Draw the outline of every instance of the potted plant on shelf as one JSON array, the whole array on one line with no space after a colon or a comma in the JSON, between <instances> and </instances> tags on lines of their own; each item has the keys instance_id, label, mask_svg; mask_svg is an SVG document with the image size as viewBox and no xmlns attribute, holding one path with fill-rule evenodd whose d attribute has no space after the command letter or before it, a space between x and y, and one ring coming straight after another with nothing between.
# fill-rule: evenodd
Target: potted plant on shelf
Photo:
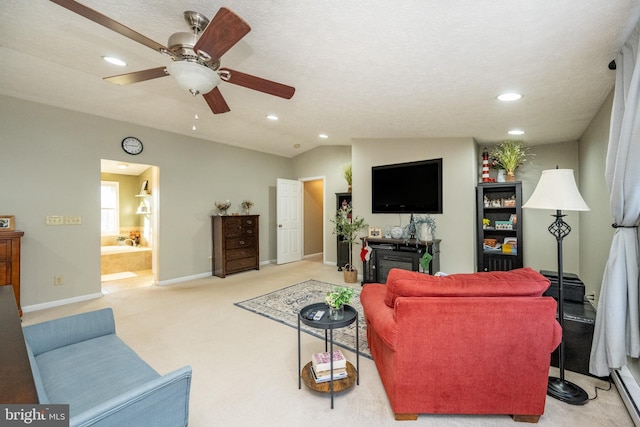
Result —
<instances>
[{"instance_id":1,"label":"potted plant on shelf","mask_svg":"<svg viewBox=\"0 0 640 427\"><path fill-rule=\"evenodd\" d=\"M348 192L352 192L352 165L353 164L350 163L342 165L343 176L348 185Z\"/></svg>"},{"instance_id":2,"label":"potted plant on shelf","mask_svg":"<svg viewBox=\"0 0 640 427\"><path fill-rule=\"evenodd\" d=\"M325 300L325 302L329 307L329 318L333 320L340 320L344 318L344 305L350 303L351 299L355 294L354 289L347 287L341 287L335 286L332 291L327 293Z\"/></svg>"},{"instance_id":3,"label":"potted plant on shelf","mask_svg":"<svg viewBox=\"0 0 640 427\"><path fill-rule=\"evenodd\" d=\"M526 161L530 154L527 147L524 146L522 142L507 140L492 149L490 156L493 162L493 166L499 169L504 169L506 172L506 181L515 181L515 170Z\"/></svg>"},{"instance_id":4,"label":"potted plant on shelf","mask_svg":"<svg viewBox=\"0 0 640 427\"><path fill-rule=\"evenodd\" d=\"M368 227L363 218L357 216L353 217L351 213L352 212L352 208L348 206L344 209L338 209L335 218L330 221L334 224L333 234L342 237L344 242L348 245L348 262L343 268L345 282L350 283L355 283L357 279L357 270L353 264L353 244L358 242L359 233Z\"/></svg>"}]
</instances>

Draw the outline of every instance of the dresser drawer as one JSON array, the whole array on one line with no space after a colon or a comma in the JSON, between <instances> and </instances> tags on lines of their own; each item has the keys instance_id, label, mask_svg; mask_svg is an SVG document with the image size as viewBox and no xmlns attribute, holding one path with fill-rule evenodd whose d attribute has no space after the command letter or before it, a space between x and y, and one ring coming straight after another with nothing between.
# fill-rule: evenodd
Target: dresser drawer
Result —
<instances>
[{"instance_id":1,"label":"dresser drawer","mask_svg":"<svg viewBox=\"0 0 640 427\"><path fill-rule=\"evenodd\" d=\"M251 237L241 237L239 238L232 238L226 239L226 247L227 251L234 249L243 248L255 248L256 244L256 239Z\"/></svg>"},{"instance_id":2,"label":"dresser drawer","mask_svg":"<svg viewBox=\"0 0 640 427\"><path fill-rule=\"evenodd\" d=\"M4 240L0 240L0 260L10 260L12 255L11 246L12 241L8 239Z\"/></svg>"},{"instance_id":3,"label":"dresser drawer","mask_svg":"<svg viewBox=\"0 0 640 427\"><path fill-rule=\"evenodd\" d=\"M255 256L251 258L247 258L232 260L228 258L226 264L227 272L230 273L243 270L252 269L256 268L256 263Z\"/></svg>"},{"instance_id":4,"label":"dresser drawer","mask_svg":"<svg viewBox=\"0 0 640 427\"><path fill-rule=\"evenodd\" d=\"M234 260L242 258L251 258L254 263L256 262L256 249L251 247L246 248L232 249L226 251L226 260Z\"/></svg>"}]
</instances>

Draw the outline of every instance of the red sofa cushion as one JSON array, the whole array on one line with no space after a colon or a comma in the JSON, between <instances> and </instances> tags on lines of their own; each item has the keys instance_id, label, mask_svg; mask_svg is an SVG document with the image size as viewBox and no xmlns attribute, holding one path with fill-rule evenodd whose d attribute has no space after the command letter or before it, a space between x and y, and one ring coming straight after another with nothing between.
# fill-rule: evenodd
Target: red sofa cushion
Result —
<instances>
[{"instance_id":1,"label":"red sofa cushion","mask_svg":"<svg viewBox=\"0 0 640 427\"><path fill-rule=\"evenodd\" d=\"M497 297L511 296L534 297L541 296L550 286L549 280L534 270L528 267L502 272L484 272L465 274L454 274L446 276L432 276L427 274L398 269L392 269L387 277L385 303L388 307L394 307L396 297Z\"/></svg>"}]
</instances>

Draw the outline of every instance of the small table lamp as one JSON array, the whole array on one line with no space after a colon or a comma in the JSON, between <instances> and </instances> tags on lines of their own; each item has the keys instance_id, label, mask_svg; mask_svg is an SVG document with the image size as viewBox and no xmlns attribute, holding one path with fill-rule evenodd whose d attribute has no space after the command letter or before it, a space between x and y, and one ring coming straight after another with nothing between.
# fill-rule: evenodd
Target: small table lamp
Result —
<instances>
[{"instance_id":1,"label":"small table lamp","mask_svg":"<svg viewBox=\"0 0 640 427\"><path fill-rule=\"evenodd\" d=\"M588 211L589 209L579 192L571 169L561 169L544 170L538 183L533 193L529 199L522 207L527 208L556 210L555 220L547 229L557 239L558 283L558 312L560 325L564 331L564 308L562 239L570 233L571 228L563 219L562 210L579 211ZM559 348L558 354L560 378L550 377L548 382L547 395L570 404L583 405L588 401L588 394L580 387L564 379L564 333Z\"/></svg>"}]
</instances>

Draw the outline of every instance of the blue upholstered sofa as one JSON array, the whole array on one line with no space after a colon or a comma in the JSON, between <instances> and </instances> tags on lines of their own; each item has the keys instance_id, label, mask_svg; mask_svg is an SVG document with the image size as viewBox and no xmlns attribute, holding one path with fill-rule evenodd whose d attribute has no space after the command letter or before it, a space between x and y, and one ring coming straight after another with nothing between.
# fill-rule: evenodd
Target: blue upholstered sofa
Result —
<instances>
[{"instance_id":1,"label":"blue upholstered sofa","mask_svg":"<svg viewBox=\"0 0 640 427\"><path fill-rule=\"evenodd\" d=\"M191 368L186 366L162 376L155 371L115 334L115 323L112 310L108 308L24 327L24 335L40 404L70 404L70 426L186 426L188 421Z\"/></svg>"}]
</instances>

